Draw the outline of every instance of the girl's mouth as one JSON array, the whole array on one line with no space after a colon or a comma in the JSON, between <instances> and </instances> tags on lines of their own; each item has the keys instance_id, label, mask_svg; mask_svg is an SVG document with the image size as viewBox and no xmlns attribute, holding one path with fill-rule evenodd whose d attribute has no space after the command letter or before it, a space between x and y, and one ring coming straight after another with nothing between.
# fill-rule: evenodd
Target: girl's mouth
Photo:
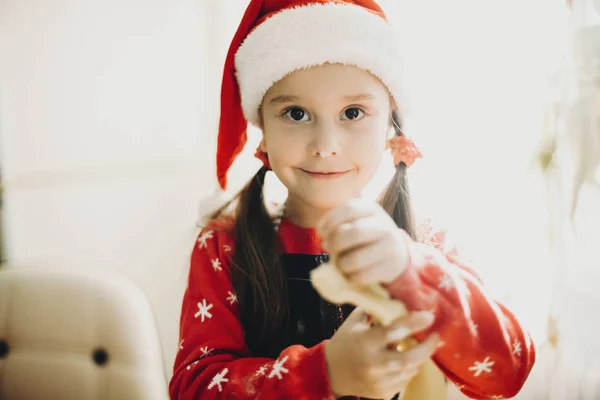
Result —
<instances>
[{"instance_id":1,"label":"girl's mouth","mask_svg":"<svg viewBox=\"0 0 600 400\"><path fill-rule=\"evenodd\" d=\"M304 172L310 176L317 179L332 179L343 176L344 175L351 171L350 170L342 171L313 171L301 169Z\"/></svg>"}]
</instances>

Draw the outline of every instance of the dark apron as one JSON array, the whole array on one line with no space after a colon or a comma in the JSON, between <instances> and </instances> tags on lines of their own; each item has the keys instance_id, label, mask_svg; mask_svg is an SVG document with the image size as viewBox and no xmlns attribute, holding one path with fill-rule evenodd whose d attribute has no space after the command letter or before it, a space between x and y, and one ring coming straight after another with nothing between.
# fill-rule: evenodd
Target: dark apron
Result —
<instances>
[{"instance_id":1,"label":"dark apron","mask_svg":"<svg viewBox=\"0 0 600 400\"><path fill-rule=\"evenodd\" d=\"M290 320L285 333L281 335L275 346L271 348L273 358L277 358L284 349L292 345L299 344L309 348L314 346L326 339L330 339L346 318L354 309L354 305L334 305L321 298L312 285L310 279L310 272L323 263L328 261L328 255L290 254L281 254L280 259L280 264L284 269L287 282L290 306ZM399 398L395 395L394 400Z\"/></svg>"}]
</instances>

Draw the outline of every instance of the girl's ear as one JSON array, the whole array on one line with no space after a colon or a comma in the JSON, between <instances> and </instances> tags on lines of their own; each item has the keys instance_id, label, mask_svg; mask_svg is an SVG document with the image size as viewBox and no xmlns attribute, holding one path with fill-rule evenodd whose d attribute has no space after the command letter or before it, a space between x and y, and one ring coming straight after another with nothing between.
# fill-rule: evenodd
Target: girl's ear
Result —
<instances>
[{"instance_id":1,"label":"girl's ear","mask_svg":"<svg viewBox=\"0 0 600 400\"><path fill-rule=\"evenodd\" d=\"M259 144L259 148L262 152L266 153L267 151L266 141L263 133L263 136Z\"/></svg>"}]
</instances>

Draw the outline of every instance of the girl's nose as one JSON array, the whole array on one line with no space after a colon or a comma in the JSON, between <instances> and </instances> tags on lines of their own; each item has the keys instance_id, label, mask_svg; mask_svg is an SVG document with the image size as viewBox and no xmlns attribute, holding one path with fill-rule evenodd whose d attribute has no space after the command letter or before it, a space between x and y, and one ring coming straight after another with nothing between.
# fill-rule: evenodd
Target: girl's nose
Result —
<instances>
[{"instance_id":1,"label":"girl's nose","mask_svg":"<svg viewBox=\"0 0 600 400\"><path fill-rule=\"evenodd\" d=\"M317 126L313 143L313 155L323 158L338 154L340 150L338 127L334 124L330 124L322 123Z\"/></svg>"}]
</instances>

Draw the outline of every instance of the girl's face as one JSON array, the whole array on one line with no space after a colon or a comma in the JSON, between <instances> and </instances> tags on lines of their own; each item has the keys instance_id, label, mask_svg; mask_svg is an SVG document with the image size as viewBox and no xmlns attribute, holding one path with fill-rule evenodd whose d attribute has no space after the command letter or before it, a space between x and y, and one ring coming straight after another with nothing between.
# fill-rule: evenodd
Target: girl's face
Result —
<instances>
[{"instance_id":1,"label":"girl's face","mask_svg":"<svg viewBox=\"0 0 600 400\"><path fill-rule=\"evenodd\" d=\"M272 86L265 96L262 107L262 118L263 140L260 148L268 154L272 169L289 191L288 203L321 210L331 209L359 194L376 172L383 154L390 125L391 106L389 92L379 80L366 71L353 67L336 64L328 64L294 72Z\"/></svg>"}]
</instances>

